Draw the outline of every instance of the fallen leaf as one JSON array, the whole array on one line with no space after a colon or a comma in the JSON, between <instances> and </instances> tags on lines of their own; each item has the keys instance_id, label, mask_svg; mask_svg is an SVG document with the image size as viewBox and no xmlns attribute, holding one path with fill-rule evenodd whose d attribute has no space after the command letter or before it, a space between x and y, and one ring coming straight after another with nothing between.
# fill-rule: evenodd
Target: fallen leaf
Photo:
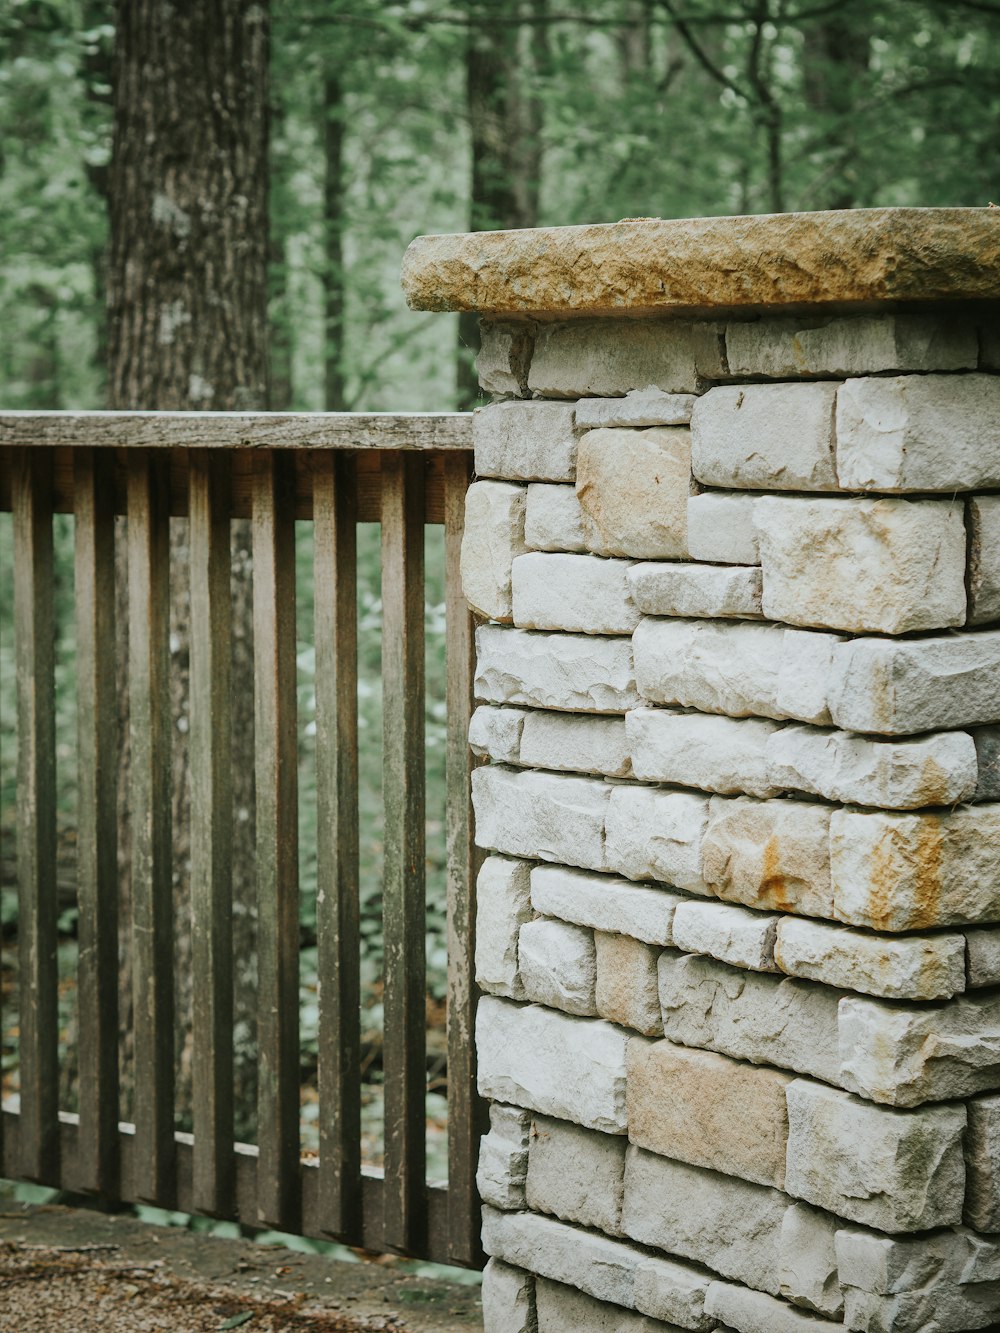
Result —
<instances>
[{"instance_id":1,"label":"fallen leaf","mask_svg":"<svg viewBox=\"0 0 1000 1333\"><path fill-rule=\"evenodd\" d=\"M231 1330L246 1324L253 1318L253 1311L247 1311L235 1315L224 1321L219 1327L220 1330Z\"/></svg>"}]
</instances>

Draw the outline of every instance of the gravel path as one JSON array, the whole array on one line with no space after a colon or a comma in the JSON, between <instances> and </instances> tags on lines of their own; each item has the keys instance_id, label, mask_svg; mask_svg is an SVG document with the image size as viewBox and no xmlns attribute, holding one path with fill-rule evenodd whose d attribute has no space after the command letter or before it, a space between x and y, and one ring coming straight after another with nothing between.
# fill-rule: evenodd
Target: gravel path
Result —
<instances>
[{"instance_id":1,"label":"gravel path","mask_svg":"<svg viewBox=\"0 0 1000 1333\"><path fill-rule=\"evenodd\" d=\"M235 1328L250 1333L472 1333L483 1328L476 1289L407 1276L382 1263L348 1264L318 1256L145 1225L129 1219L64 1208L48 1207L9 1211L0 1216L0 1333L212 1333Z\"/></svg>"}]
</instances>

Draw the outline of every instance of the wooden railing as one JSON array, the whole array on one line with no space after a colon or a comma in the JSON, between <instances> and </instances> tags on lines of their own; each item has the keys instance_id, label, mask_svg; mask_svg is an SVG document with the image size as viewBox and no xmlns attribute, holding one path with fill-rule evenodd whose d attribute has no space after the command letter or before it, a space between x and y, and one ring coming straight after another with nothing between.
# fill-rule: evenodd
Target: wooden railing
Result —
<instances>
[{"instance_id":1,"label":"wooden railing","mask_svg":"<svg viewBox=\"0 0 1000 1333\"><path fill-rule=\"evenodd\" d=\"M470 417L463 415L108 413L0 413L0 510L13 510L18 771L16 820L20 994L20 1104L0 1116L0 1174L125 1202L141 1201L465 1266L480 1263L475 1167L480 1118L475 1090L472 965L475 855L471 837L467 735L472 683L472 624L459 587L458 558L471 458ZM384 856L384 1171L361 1166L356 525L381 521ZM230 520L252 519L258 989L258 1144L234 1143L230 720ZM447 639L448 1186L427 1185L425 1175L424 523L444 523ZM74 513L77 696L78 1113L60 1111L57 1018L56 804L53 657L53 514ZM316 740L319 1155L315 1162L300 1153L299 947L294 523L311 518L314 535ZM169 660L169 519L174 514L189 520L193 1134L175 1132ZM115 651L115 515L127 514L129 751L135 1124L119 1124L117 785L119 757Z\"/></svg>"}]
</instances>

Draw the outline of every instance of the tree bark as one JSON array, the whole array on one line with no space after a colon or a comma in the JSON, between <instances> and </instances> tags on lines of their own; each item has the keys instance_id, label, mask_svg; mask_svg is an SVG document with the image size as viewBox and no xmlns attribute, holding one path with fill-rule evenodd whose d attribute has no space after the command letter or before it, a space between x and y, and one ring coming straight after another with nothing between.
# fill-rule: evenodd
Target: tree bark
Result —
<instances>
[{"instance_id":1,"label":"tree bark","mask_svg":"<svg viewBox=\"0 0 1000 1333\"><path fill-rule=\"evenodd\" d=\"M210 0L192 5L180 0L117 0L113 150L110 174L111 245L108 278L108 395L111 408L174 409L259 409L267 406L267 280L268 0ZM254 975L253 720L249 524L233 524L233 613L234 957L236 961L237 1107L253 1108ZM187 636L186 524L172 523L172 565L180 573L173 590L172 627L174 877L180 1073L178 1105L183 1123L190 1103L189 1042L191 971L186 729L188 651ZM238 1131L246 1132L253 1119L251 1111L237 1117Z\"/></svg>"},{"instance_id":2,"label":"tree bark","mask_svg":"<svg viewBox=\"0 0 1000 1333\"><path fill-rule=\"evenodd\" d=\"M336 72L326 72L323 81L324 209L324 402L327 411L342 411L346 409L343 357L344 337L345 282L343 248L344 214L343 199L345 187L343 155L344 145L344 96L340 78Z\"/></svg>"},{"instance_id":3,"label":"tree bark","mask_svg":"<svg viewBox=\"0 0 1000 1333\"><path fill-rule=\"evenodd\" d=\"M815 196L809 199L809 207L823 209L844 209L859 206L863 173L858 164L857 114L854 109L858 87L868 71L870 56L870 31L868 15L848 12L831 14L804 30L803 67L805 96L809 107L825 122L829 161L821 177Z\"/></svg>"},{"instance_id":4,"label":"tree bark","mask_svg":"<svg viewBox=\"0 0 1000 1333\"><path fill-rule=\"evenodd\" d=\"M475 231L537 226L541 167L542 106L535 81L525 75L524 60L533 73L535 62L545 60L544 26L532 32L533 50L525 51L520 25L503 21L490 4L477 0L469 5L470 19L466 49L466 86L471 148L470 229ZM467 408L475 404L480 393L473 359L479 344L478 316L473 312L460 314L457 372L458 407ZM545 0L534 0L530 14L536 19L544 18Z\"/></svg>"}]
</instances>

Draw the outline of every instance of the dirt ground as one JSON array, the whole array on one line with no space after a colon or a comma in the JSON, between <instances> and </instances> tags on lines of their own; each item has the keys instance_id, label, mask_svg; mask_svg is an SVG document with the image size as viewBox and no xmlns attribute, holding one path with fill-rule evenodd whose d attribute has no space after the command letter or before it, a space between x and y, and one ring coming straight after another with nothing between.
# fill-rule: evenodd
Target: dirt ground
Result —
<instances>
[{"instance_id":1,"label":"dirt ground","mask_svg":"<svg viewBox=\"0 0 1000 1333\"><path fill-rule=\"evenodd\" d=\"M351 1263L182 1230L156 1227L125 1217L49 1205L30 1207L7 1202L0 1216L0 1333L181 1333L205 1333L233 1329L253 1333L481 1333L483 1326L478 1288L425 1279L395 1270L391 1261Z\"/></svg>"}]
</instances>

